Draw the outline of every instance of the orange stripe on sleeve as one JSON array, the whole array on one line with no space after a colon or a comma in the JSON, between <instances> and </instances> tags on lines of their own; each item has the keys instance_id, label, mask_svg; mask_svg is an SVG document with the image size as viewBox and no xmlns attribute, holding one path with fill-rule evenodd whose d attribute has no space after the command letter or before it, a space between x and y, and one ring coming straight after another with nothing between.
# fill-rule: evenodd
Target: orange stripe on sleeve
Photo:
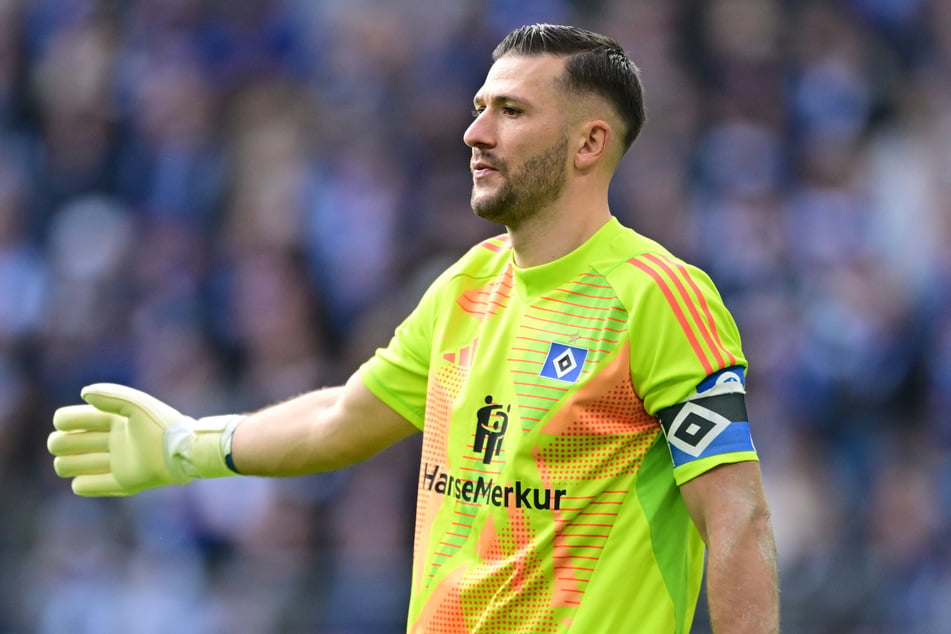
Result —
<instances>
[{"instance_id":1,"label":"orange stripe on sleeve","mask_svg":"<svg viewBox=\"0 0 951 634\"><path fill-rule=\"evenodd\" d=\"M707 373L711 374L715 371L706 356L686 316L683 312L669 285L662 275L645 262L636 258L631 258L630 263L645 272L653 279L665 296L693 350Z\"/></svg>"},{"instance_id":2,"label":"orange stripe on sleeve","mask_svg":"<svg viewBox=\"0 0 951 634\"><path fill-rule=\"evenodd\" d=\"M716 324L712 314L704 296L694 280L687 272L683 264L679 264L678 268L691 287L706 318L712 336L718 347L728 359L728 366L736 365L737 361L736 357L723 345L716 328Z\"/></svg>"},{"instance_id":3,"label":"orange stripe on sleeve","mask_svg":"<svg viewBox=\"0 0 951 634\"><path fill-rule=\"evenodd\" d=\"M690 313L694 324L706 343L708 348L716 358L718 369L726 366L724 355L721 354L722 346L715 342L697 307L697 303L691 296L678 275L671 267L668 262L655 254L647 254L643 257L648 259L663 270L674 283ZM689 280L689 274L680 267L681 273ZM698 294L700 290L694 287Z\"/></svg>"}]
</instances>

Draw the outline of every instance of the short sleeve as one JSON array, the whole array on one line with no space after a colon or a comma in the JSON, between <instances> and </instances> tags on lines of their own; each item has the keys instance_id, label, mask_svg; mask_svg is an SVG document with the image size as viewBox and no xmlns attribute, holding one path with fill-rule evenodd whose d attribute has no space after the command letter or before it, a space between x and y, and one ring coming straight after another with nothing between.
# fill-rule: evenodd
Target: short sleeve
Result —
<instances>
[{"instance_id":1,"label":"short sleeve","mask_svg":"<svg viewBox=\"0 0 951 634\"><path fill-rule=\"evenodd\" d=\"M726 308L712 281L703 271L666 254L647 253L630 260L640 278L633 287L630 323L632 381L648 412L655 415L662 409L686 399L697 392L697 387L722 370L733 367L746 369L747 363L741 348L740 336L733 317Z\"/></svg>"},{"instance_id":2,"label":"short sleeve","mask_svg":"<svg viewBox=\"0 0 951 634\"><path fill-rule=\"evenodd\" d=\"M435 325L437 300L436 283L426 292L418 305L396 329L388 345L377 350L374 355L360 367L359 374L366 387L375 395L419 429L423 429L433 333Z\"/></svg>"},{"instance_id":3,"label":"short sleeve","mask_svg":"<svg viewBox=\"0 0 951 634\"><path fill-rule=\"evenodd\" d=\"M747 365L736 324L710 278L701 270L666 254L645 254L630 261L641 275L630 323L632 381L648 412L660 418L672 458L675 480L681 484L720 464L756 460L745 403L745 381Z\"/></svg>"}]
</instances>

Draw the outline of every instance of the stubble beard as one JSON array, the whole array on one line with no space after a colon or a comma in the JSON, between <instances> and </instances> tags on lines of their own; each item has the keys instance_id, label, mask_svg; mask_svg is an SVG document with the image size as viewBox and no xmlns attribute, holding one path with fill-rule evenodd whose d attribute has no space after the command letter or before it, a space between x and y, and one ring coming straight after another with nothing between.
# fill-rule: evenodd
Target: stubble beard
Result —
<instances>
[{"instance_id":1,"label":"stubble beard","mask_svg":"<svg viewBox=\"0 0 951 634\"><path fill-rule=\"evenodd\" d=\"M504 225L510 229L516 229L560 197L565 187L567 174L566 155L569 138L565 135L553 145L528 159L516 170L509 174L506 162L497 162L496 167L504 180L494 193L478 196L474 186L471 201L472 210L479 216L493 222Z\"/></svg>"}]
</instances>

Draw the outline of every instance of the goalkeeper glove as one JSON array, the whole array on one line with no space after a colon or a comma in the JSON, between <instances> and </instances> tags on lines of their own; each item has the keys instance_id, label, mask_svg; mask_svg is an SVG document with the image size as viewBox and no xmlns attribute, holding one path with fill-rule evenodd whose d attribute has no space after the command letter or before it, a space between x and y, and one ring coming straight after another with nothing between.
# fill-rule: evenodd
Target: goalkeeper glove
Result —
<instances>
[{"instance_id":1,"label":"goalkeeper glove","mask_svg":"<svg viewBox=\"0 0 951 634\"><path fill-rule=\"evenodd\" d=\"M238 474L230 460L231 435L243 417L239 415L216 416L194 419L183 415L170 406L141 391L121 385L101 383L85 387L80 395L89 404L61 407L54 413L53 423L56 430L50 434L47 445L54 458L54 469L61 478L72 478L72 490L78 495L88 497L131 495L145 489L172 484L184 484L196 478L212 478Z\"/></svg>"}]
</instances>

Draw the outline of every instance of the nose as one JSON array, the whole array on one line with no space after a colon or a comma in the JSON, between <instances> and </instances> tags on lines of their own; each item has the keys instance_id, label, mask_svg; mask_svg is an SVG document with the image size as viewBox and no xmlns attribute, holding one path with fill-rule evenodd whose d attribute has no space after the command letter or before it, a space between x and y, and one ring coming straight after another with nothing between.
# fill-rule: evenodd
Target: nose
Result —
<instances>
[{"instance_id":1,"label":"nose","mask_svg":"<svg viewBox=\"0 0 951 634\"><path fill-rule=\"evenodd\" d=\"M466 145L472 148L492 147L494 144L494 135L492 131L488 111L483 111L475 117L464 133L463 138Z\"/></svg>"}]
</instances>

